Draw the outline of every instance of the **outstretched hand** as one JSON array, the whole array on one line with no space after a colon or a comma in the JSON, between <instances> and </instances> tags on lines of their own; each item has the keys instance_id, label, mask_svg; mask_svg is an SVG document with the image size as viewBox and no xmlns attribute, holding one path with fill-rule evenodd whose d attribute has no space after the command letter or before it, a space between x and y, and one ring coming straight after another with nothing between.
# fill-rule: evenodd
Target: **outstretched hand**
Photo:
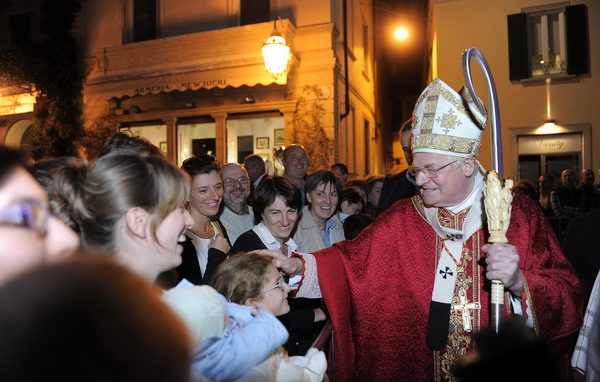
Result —
<instances>
[{"instance_id":1,"label":"outstretched hand","mask_svg":"<svg viewBox=\"0 0 600 382\"><path fill-rule=\"evenodd\" d=\"M521 278L518 266L519 258L516 247L507 243L484 244L481 249L486 255L486 260L487 267L486 278L490 280L499 280L503 283L505 288L510 290L515 297L520 297L523 289L523 282Z\"/></svg>"},{"instance_id":2,"label":"outstretched hand","mask_svg":"<svg viewBox=\"0 0 600 382\"><path fill-rule=\"evenodd\" d=\"M288 257L282 254L281 252L272 250L255 250L250 253L254 253L271 257L273 262L274 266L279 269L283 272L289 275L295 274L301 270L302 264L301 260L296 257Z\"/></svg>"},{"instance_id":3,"label":"outstretched hand","mask_svg":"<svg viewBox=\"0 0 600 382\"><path fill-rule=\"evenodd\" d=\"M209 246L209 248L214 248L219 250L224 253L228 252L230 248L229 244L225 238L221 233L217 233L210 241Z\"/></svg>"}]
</instances>

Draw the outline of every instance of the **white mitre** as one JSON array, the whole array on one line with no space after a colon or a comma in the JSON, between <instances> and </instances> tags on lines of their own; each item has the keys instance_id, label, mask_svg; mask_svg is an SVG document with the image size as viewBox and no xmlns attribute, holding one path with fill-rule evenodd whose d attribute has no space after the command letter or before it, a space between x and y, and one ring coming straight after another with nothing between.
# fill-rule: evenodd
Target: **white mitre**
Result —
<instances>
[{"instance_id":1,"label":"white mitre","mask_svg":"<svg viewBox=\"0 0 600 382\"><path fill-rule=\"evenodd\" d=\"M468 91L463 87L459 94L437 77L427 87L421 94L414 108L412 121L413 125L412 153L425 152L462 157L475 156L479 153L481 134L486 124L486 115L479 112Z\"/></svg>"}]
</instances>

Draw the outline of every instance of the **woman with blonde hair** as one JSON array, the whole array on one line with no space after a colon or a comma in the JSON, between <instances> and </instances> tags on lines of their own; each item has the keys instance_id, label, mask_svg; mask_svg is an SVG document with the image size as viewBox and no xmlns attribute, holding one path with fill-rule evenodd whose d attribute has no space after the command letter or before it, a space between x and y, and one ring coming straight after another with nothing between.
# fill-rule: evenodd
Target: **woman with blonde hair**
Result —
<instances>
[{"instance_id":1,"label":"woman with blonde hair","mask_svg":"<svg viewBox=\"0 0 600 382\"><path fill-rule=\"evenodd\" d=\"M277 338L278 323L269 322L269 317L284 315L289 312L288 295L290 287L274 265L270 257L257 254L241 252L225 260L218 268L210 284L231 303L238 304L246 308L246 312L254 312L254 319L239 313L228 316L230 322L224 332L226 336L247 336L245 341L230 342L217 339L205 343L198 357L194 359L193 369L216 381L222 381L235 379L239 381L295 381L318 382L322 381L326 370L327 363L324 353L313 348L309 349L306 355L290 357L282 347L276 348L272 346ZM261 322L260 326L256 325L251 329L256 339L252 341L247 337L251 323Z\"/></svg>"},{"instance_id":2,"label":"woman with blonde hair","mask_svg":"<svg viewBox=\"0 0 600 382\"><path fill-rule=\"evenodd\" d=\"M69 206L71 215L76 224L81 236L83 246L113 253L117 261L149 280L154 281L160 273L176 267L181 263L182 246L177 243L185 240L184 231L192 225L193 221L185 206L189 193L189 177L159 156L143 156L131 150L119 150L101 157L89 167L81 166L75 170L63 173L64 177L56 181L63 198L70 201Z\"/></svg>"}]
</instances>

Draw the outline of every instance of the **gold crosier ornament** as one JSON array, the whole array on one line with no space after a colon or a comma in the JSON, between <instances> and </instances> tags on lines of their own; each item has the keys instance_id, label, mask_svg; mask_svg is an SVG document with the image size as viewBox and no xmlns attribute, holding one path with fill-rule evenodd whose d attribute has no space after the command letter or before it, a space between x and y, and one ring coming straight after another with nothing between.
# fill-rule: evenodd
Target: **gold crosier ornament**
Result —
<instances>
[{"instance_id":1,"label":"gold crosier ornament","mask_svg":"<svg viewBox=\"0 0 600 382\"><path fill-rule=\"evenodd\" d=\"M470 66L470 58L475 58L483 72L486 81L490 106L492 164L495 169L487 173L484 189L484 204L490 236L487 242L494 243L507 243L506 234L510 221L512 196L511 192L512 180L508 179L502 184L502 176L503 172L502 159L501 129L497 96L495 85L490 69L482 53L476 48L468 48L463 54L463 73L465 78L466 88L480 113L485 116L486 111L481 99L476 95L471 77ZM491 280L491 325L494 331L498 333L502 315L502 306L504 302L504 288L501 280Z\"/></svg>"}]
</instances>

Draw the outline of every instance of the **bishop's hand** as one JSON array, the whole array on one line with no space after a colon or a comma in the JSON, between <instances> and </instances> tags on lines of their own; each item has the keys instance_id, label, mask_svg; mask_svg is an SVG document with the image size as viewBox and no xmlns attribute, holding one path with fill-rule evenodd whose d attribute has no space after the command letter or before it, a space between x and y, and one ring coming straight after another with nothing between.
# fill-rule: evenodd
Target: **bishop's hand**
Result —
<instances>
[{"instance_id":1,"label":"bishop's hand","mask_svg":"<svg viewBox=\"0 0 600 382\"><path fill-rule=\"evenodd\" d=\"M295 257L288 257L282 254L281 252L272 250L255 250L250 253L255 253L268 256L272 258L274 266L279 269L283 272L289 275L292 275L299 272L302 268L302 262L299 258Z\"/></svg>"},{"instance_id":2,"label":"bishop's hand","mask_svg":"<svg viewBox=\"0 0 600 382\"><path fill-rule=\"evenodd\" d=\"M505 288L509 289L516 298L520 298L523 290L523 284L518 266L519 258L516 247L507 243L484 244L481 249L486 255L486 278L490 280L500 280L503 284Z\"/></svg>"}]
</instances>

